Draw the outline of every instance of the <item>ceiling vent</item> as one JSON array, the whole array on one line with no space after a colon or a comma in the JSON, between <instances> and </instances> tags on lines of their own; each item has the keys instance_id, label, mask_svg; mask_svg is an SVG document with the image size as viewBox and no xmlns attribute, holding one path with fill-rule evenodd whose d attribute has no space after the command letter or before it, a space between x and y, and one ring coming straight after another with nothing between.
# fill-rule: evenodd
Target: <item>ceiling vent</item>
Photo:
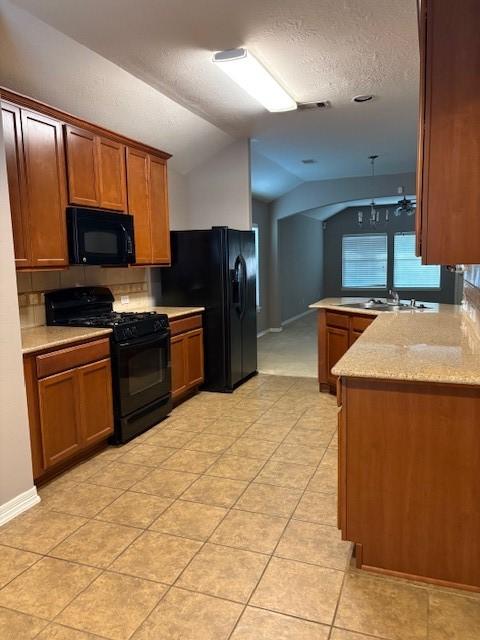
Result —
<instances>
[{"instance_id":1,"label":"ceiling vent","mask_svg":"<svg viewBox=\"0 0 480 640\"><path fill-rule=\"evenodd\" d=\"M317 163L317 160L310 158L308 159L302 159L301 162L306 165L313 164Z\"/></svg>"},{"instance_id":2,"label":"ceiling vent","mask_svg":"<svg viewBox=\"0 0 480 640\"><path fill-rule=\"evenodd\" d=\"M298 110L302 111L311 110L323 110L331 108L331 104L330 101L320 101L316 102L312 102L298 103Z\"/></svg>"}]
</instances>

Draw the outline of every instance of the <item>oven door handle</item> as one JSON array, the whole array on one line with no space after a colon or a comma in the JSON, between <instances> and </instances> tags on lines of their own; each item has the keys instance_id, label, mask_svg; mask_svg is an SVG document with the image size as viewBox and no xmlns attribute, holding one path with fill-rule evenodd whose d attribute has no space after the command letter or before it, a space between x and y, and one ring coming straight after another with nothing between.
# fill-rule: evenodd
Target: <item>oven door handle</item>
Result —
<instances>
[{"instance_id":1,"label":"oven door handle","mask_svg":"<svg viewBox=\"0 0 480 640\"><path fill-rule=\"evenodd\" d=\"M150 344L154 344L164 340L170 336L170 331L168 328L166 331L160 332L137 338L133 338L126 341L123 341L117 344L119 348L125 347L144 346Z\"/></svg>"}]
</instances>

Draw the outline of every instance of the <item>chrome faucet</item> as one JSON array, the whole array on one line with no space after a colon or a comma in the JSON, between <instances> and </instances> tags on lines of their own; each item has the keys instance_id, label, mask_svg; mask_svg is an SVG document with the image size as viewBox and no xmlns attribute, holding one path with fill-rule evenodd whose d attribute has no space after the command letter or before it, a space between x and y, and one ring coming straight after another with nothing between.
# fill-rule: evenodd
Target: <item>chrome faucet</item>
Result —
<instances>
[{"instance_id":1,"label":"chrome faucet","mask_svg":"<svg viewBox=\"0 0 480 640\"><path fill-rule=\"evenodd\" d=\"M400 303L400 297L398 292L393 289L389 289L389 298L392 300L395 305L399 305Z\"/></svg>"}]
</instances>

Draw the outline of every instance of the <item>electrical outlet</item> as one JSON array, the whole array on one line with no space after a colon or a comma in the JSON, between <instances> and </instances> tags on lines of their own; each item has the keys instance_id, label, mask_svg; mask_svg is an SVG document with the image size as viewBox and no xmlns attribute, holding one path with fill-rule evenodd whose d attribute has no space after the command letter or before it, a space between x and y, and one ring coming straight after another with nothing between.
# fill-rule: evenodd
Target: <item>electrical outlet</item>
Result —
<instances>
[{"instance_id":1,"label":"electrical outlet","mask_svg":"<svg viewBox=\"0 0 480 640\"><path fill-rule=\"evenodd\" d=\"M129 304L129 296L127 295L122 295L121 298L121 304L123 305L125 304Z\"/></svg>"}]
</instances>

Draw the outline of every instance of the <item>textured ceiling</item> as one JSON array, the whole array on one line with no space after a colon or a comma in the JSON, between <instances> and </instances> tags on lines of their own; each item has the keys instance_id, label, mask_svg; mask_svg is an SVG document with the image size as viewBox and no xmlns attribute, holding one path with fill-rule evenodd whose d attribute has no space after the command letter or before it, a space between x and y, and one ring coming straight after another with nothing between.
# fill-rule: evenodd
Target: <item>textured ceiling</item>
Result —
<instances>
[{"instance_id":1,"label":"textured ceiling","mask_svg":"<svg viewBox=\"0 0 480 640\"><path fill-rule=\"evenodd\" d=\"M234 141L226 133L106 59L10 3L0 0L0 84L53 105L91 121L174 154L169 166L181 173L186 173Z\"/></svg>"},{"instance_id":2,"label":"textured ceiling","mask_svg":"<svg viewBox=\"0 0 480 640\"><path fill-rule=\"evenodd\" d=\"M107 58L232 135L254 137L256 151L301 180L311 180L368 175L367 155L379 153L378 170L384 174L411 171L415 166L418 63L416 0L173 0L15 0L16 4ZM297 101L330 100L332 109L324 111L269 114L231 82L211 61L213 51L245 45L274 72ZM361 105L350 102L353 95L373 92L377 100ZM301 164L303 158L313 158L317 162L309 165Z\"/></svg>"}]
</instances>

